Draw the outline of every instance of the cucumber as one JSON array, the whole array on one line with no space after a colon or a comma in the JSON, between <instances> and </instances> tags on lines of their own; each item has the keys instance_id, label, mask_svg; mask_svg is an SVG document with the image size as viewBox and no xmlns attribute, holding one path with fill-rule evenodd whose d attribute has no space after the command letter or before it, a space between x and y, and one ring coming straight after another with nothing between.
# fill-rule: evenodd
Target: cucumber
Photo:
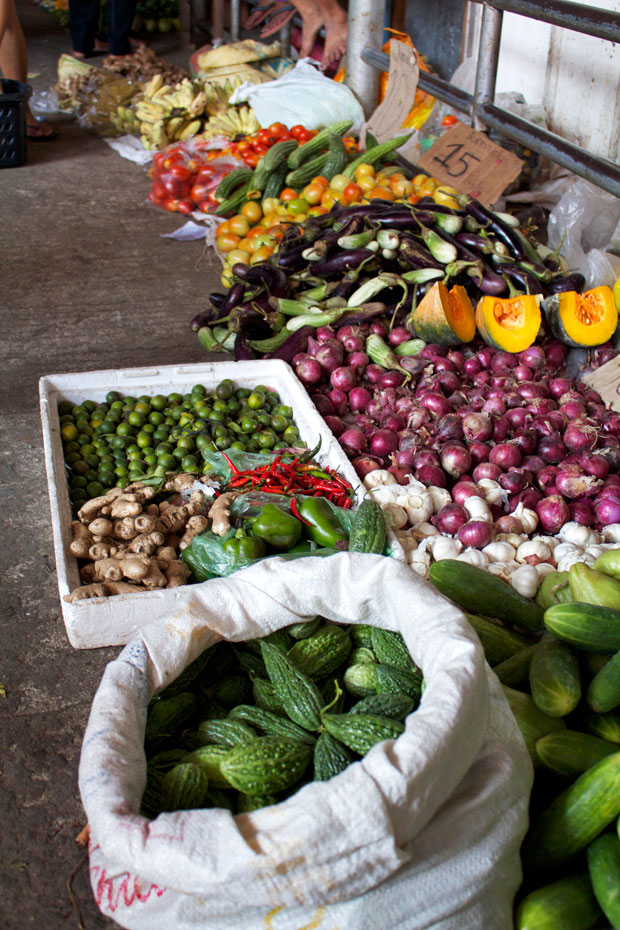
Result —
<instances>
[{"instance_id":1,"label":"cucumber","mask_svg":"<svg viewBox=\"0 0 620 930\"><path fill-rule=\"evenodd\" d=\"M599 652L617 652L620 648L620 610L608 607L575 602L555 605L544 612L544 626L558 638L583 650Z\"/></svg>"},{"instance_id":2,"label":"cucumber","mask_svg":"<svg viewBox=\"0 0 620 930\"><path fill-rule=\"evenodd\" d=\"M596 571L584 563L576 563L570 567L569 576L569 584L573 600L620 610L620 583L603 572Z\"/></svg>"},{"instance_id":3,"label":"cucumber","mask_svg":"<svg viewBox=\"0 0 620 930\"><path fill-rule=\"evenodd\" d=\"M526 836L522 849L522 858L527 872L553 868L588 846L620 814L620 751L603 759L585 772L552 802L550 806L533 822Z\"/></svg>"},{"instance_id":4,"label":"cucumber","mask_svg":"<svg viewBox=\"0 0 620 930\"><path fill-rule=\"evenodd\" d=\"M569 646L547 633L538 644L530 663L529 676L531 695L537 707L550 716L555 717L565 716L575 709L580 700L582 691L578 658Z\"/></svg>"},{"instance_id":5,"label":"cucumber","mask_svg":"<svg viewBox=\"0 0 620 930\"><path fill-rule=\"evenodd\" d=\"M617 744L601 739L593 735L574 730L567 729L546 734L536 742L536 752L539 760L547 768L559 775L570 778L578 776L607 756L619 751Z\"/></svg>"},{"instance_id":6,"label":"cucumber","mask_svg":"<svg viewBox=\"0 0 620 930\"><path fill-rule=\"evenodd\" d=\"M587 850L587 861L590 878L595 896L602 911L616 930L620 927L620 842L619 837L609 833L600 836L591 843Z\"/></svg>"},{"instance_id":7,"label":"cucumber","mask_svg":"<svg viewBox=\"0 0 620 930\"><path fill-rule=\"evenodd\" d=\"M349 120L341 120L322 130L315 136L302 145L297 147L288 155L287 164L290 169L294 169L299 168L302 163L319 154L323 149L327 147L330 137L335 134L341 137L352 127L353 123Z\"/></svg>"},{"instance_id":8,"label":"cucumber","mask_svg":"<svg viewBox=\"0 0 620 930\"><path fill-rule=\"evenodd\" d=\"M578 726L588 732L610 742L620 744L620 713L612 711L602 714L595 712L582 702L574 716L575 721Z\"/></svg>"},{"instance_id":9,"label":"cucumber","mask_svg":"<svg viewBox=\"0 0 620 930\"><path fill-rule=\"evenodd\" d=\"M620 704L620 650L606 663L594 677L590 683L586 693L586 701L593 710L600 713L605 713L614 709Z\"/></svg>"},{"instance_id":10,"label":"cucumber","mask_svg":"<svg viewBox=\"0 0 620 930\"><path fill-rule=\"evenodd\" d=\"M535 600L544 610L558 603L565 603L573 600L569 583L569 572L551 571L544 578L538 589Z\"/></svg>"},{"instance_id":11,"label":"cucumber","mask_svg":"<svg viewBox=\"0 0 620 930\"><path fill-rule=\"evenodd\" d=\"M528 631L537 631L541 629L545 613L539 605L515 591L508 583L478 567L452 559L445 559L433 563L429 570L429 579L436 589L453 601L465 611L477 614L483 612L486 616L505 621Z\"/></svg>"},{"instance_id":12,"label":"cucumber","mask_svg":"<svg viewBox=\"0 0 620 930\"><path fill-rule=\"evenodd\" d=\"M508 659L531 644L530 640L509 630L493 621L470 613L466 613L467 618L479 638L484 650L486 659L490 666L494 666Z\"/></svg>"},{"instance_id":13,"label":"cucumber","mask_svg":"<svg viewBox=\"0 0 620 930\"><path fill-rule=\"evenodd\" d=\"M601 915L601 911L596 900L589 877L585 872L563 877L563 878L530 892L520 903L516 911L515 930L588 930Z\"/></svg>"},{"instance_id":14,"label":"cucumber","mask_svg":"<svg viewBox=\"0 0 620 930\"><path fill-rule=\"evenodd\" d=\"M522 649L503 661L493 667L494 672L502 684L506 685L512 688L517 688L529 682L529 669L532 658L538 644L532 644Z\"/></svg>"},{"instance_id":15,"label":"cucumber","mask_svg":"<svg viewBox=\"0 0 620 930\"><path fill-rule=\"evenodd\" d=\"M279 198L280 193L286 187L286 176L289 170L284 162L271 172L262 192L262 199L263 201L269 198Z\"/></svg>"},{"instance_id":16,"label":"cucumber","mask_svg":"<svg viewBox=\"0 0 620 930\"><path fill-rule=\"evenodd\" d=\"M557 730L565 729L566 725L562 718L555 718L546 714L537 707L530 695L506 686L501 686L504 692L525 742L527 749L534 764L540 764L536 751L536 742L547 733Z\"/></svg>"}]
</instances>

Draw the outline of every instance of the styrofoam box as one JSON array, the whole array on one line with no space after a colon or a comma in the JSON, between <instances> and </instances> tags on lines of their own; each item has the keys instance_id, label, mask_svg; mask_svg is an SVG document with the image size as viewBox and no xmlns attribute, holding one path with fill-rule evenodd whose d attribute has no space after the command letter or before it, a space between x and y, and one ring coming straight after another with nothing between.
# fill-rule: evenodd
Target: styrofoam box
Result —
<instances>
[{"instance_id":1,"label":"styrofoam box","mask_svg":"<svg viewBox=\"0 0 620 930\"><path fill-rule=\"evenodd\" d=\"M197 382L212 390L221 380L231 378L239 388L264 384L276 391L282 402L292 407L301 438L313 449L321 438L321 446L316 458L321 464L337 469L353 486L357 503L364 497L364 488L353 467L290 367L281 360L257 360L244 362L219 362L178 366L109 370L49 375L40 378L40 403L59 592L64 620L69 640L76 649L126 644L145 622L172 612L186 594L188 586L100 598L92 598L69 603L63 598L80 584L77 560L69 551L72 516L58 413L58 403L64 399L79 403L88 399L101 402L110 390L132 395L178 392L186 394Z\"/></svg>"}]
</instances>

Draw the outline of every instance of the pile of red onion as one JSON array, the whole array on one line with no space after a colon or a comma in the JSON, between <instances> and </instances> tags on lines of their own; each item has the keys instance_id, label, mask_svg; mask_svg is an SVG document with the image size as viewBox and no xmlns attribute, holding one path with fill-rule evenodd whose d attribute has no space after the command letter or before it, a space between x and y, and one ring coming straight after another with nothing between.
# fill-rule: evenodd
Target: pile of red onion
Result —
<instances>
[{"instance_id":1,"label":"pile of red onion","mask_svg":"<svg viewBox=\"0 0 620 930\"><path fill-rule=\"evenodd\" d=\"M478 493L475 484L484 477L497 481L505 491L503 504L490 507L495 521L509 514L520 503L538 513L539 531L555 535L568 520L596 528L620 522L620 415L605 406L599 394L580 380L571 381L562 374L569 350L560 342L550 340L515 354L478 344L451 349L429 343L418 355L400 358L401 370L384 368L371 362L365 351L366 336L373 331L393 347L410 335L376 321L364 326L323 327L309 341L307 351L293 358L293 368L310 393L317 408L363 479L373 469L388 468L403 485L411 474L425 484L449 489L456 505L464 493ZM590 351L589 369L596 368L618 354L609 343ZM458 533L458 517L453 513L444 532Z\"/></svg>"}]
</instances>

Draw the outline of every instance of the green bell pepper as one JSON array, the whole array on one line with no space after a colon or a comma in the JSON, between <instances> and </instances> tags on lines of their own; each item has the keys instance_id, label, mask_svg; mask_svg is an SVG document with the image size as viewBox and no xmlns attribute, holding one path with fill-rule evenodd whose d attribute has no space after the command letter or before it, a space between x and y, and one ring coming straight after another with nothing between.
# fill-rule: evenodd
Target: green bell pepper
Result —
<instances>
[{"instance_id":1,"label":"green bell pepper","mask_svg":"<svg viewBox=\"0 0 620 930\"><path fill-rule=\"evenodd\" d=\"M265 544L263 540L247 534L244 529L238 529L234 536L227 540L222 545L222 550L234 558L239 563L239 567L252 562L265 556L266 552Z\"/></svg>"},{"instance_id":2,"label":"green bell pepper","mask_svg":"<svg viewBox=\"0 0 620 930\"><path fill-rule=\"evenodd\" d=\"M302 524L297 518L283 510L275 504L268 503L263 506L259 514L252 522L252 534L277 550L289 550L300 540L302 533Z\"/></svg>"},{"instance_id":3,"label":"green bell pepper","mask_svg":"<svg viewBox=\"0 0 620 930\"><path fill-rule=\"evenodd\" d=\"M348 540L348 536L344 531L328 502L324 497L303 498L298 505L301 516L310 524L306 529L306 534L320 546L333 549L337 547L336 544Z\"/></svg>"}]
</instances>

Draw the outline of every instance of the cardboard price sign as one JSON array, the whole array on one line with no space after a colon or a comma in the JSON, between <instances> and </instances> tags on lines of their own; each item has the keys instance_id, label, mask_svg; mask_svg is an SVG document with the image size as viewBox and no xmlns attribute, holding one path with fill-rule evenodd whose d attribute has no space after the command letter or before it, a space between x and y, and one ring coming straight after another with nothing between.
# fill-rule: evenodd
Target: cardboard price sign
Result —
<instances>
[{"instance_id":1,"label":"cardboard price sign","mask_svg":"<svg viewBox=\"0 0 620 930\"><path fill-rule=\"evenodd\" d=\"M364 149L366 131L370 132L379 143L389 140L407 132L401 128L413 105L419 77L419 68L415 50L401 41L391 39L389 44L390 52L390 60L386 93L383 101L372 114L360 133L360 144Z\"/></svg>"},{"instance_id":2,"label":"cardboard price sign","mask_svg":"<svg viewBox=\"0 0 620 930\"><path fill-rule=\"evenodd\" d=\"M441 183L452 186L488 205L493 204L510 182L517 178L522 168L522 161L515 155L490 140L483 134L464 124L459 122L445 132L435 144L418 159L418 163L424 170Z\"/></svg>"}]
</instances>

